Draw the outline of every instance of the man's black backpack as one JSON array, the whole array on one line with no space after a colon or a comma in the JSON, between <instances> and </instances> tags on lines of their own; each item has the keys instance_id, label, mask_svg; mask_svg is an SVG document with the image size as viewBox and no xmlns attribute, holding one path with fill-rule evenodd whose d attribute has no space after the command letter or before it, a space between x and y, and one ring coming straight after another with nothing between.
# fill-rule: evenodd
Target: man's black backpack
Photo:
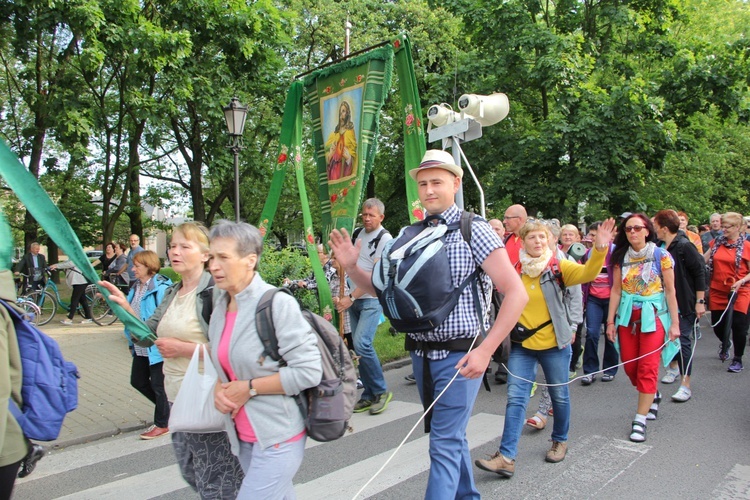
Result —
<instances>
[{"instance_id":1,"label":"man's black backpack","mask_svg":"<svg viewBox=\"0 0 750 500\"><path fill-rule=\"evenodd\" d=\"M380 260L376 262L372 275L372 282L385 315L389 318L393 327L400 332L414 333L430 331L440 325L456 306L464 289L479 278L476 268L458 287L453 287L445 238L451 232L460 230L464 241L469 242L471 238L471 224L475 216L472 212L463 211L459 223L447 224L438 216L430 216L424 220L403 228L396 238L386 243ZM437 220L437 225L430 225Z\"/></svg>"},{"instance_id":2,"label":"man's black backpack","mask_svg":"<svg viewBox=\"0 0 750 500\"><path fill-rule=\"evenodd\" d=\"M340 438L350 427L348 422L352 415L357 398L356 371L348 349L335 327L330 322L306 309L302 308L302 314L311 326L316 335L322 363L323 373L320 385L307 389L295 397L304 419L308 436L316 441L327 442ZM265 292L261 298L256 311L256 328L264 348L263 357L269 357L283 366L285 363L278 351L278 342L273 321L272 306L273 297L278 291L292 295L290 290L275 288Z\"/></svg>"}]
</instances>

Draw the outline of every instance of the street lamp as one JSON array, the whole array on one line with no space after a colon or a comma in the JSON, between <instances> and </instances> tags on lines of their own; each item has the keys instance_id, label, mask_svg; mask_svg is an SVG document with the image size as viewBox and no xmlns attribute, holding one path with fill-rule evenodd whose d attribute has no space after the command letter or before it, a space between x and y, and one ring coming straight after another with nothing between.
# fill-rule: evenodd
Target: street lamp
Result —
<instances>
[{"instance_id":1,"label":"street lamp","mask_svg":"<svg viewBox=\"0 0 750 500\"><path fill-rule=\"evenodd\" d=\"M239 98L233 97L229 105L223 108L231 143L228 147L234 155L235 209L236 222L240 222L240 206L239 183L239 151L245 147L242 144L242 137L248 108L240 103Z\"/></svg>"}]
</instances>

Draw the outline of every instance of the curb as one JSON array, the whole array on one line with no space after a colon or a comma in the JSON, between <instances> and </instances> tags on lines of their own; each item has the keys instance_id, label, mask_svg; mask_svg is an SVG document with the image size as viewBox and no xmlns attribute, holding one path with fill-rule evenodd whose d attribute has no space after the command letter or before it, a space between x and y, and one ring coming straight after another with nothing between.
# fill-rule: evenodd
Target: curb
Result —
<instances>
[{"instance_id":1,"label":"curb","mask_svg":"<svg viewBox=\"0 0 750 500\"><path fill-rule=\"evenodd\" d=\"M46 445L42 442L40 443L50 451L59 451L65 448L76 445L84 444L130 432L147 428L151 424L142 425L144 424L134 424L117 428L107 431L103 431L84 436L80 436L68 439L64 439L55 441L51 444Z\"/></svg>"}]
</instances>

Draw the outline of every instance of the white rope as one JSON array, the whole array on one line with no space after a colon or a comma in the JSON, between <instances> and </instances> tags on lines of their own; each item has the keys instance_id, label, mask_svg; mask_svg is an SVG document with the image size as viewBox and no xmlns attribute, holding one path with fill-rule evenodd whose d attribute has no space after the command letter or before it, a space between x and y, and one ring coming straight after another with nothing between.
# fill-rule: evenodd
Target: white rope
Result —
<instances>
[{"instance_id":1,"label":"white rope","mask_svg":"<svg viewBox=\"0 0 750 500\"><path fill-rule=\"evenodd\" d=\"M389 457L370 479L356 492L352 499L356 500L387 466L397 454L419 425L424 419L427 413L433 408L440 398L448 389L459 374L461 368L459 368L448 383L418 420ZM546 387L552 387L568 385L586 376L602 373L615 367L610 367L595 372L577 377L564 383L555 384L537 383L537 386ZM650 352L628 361L620 363L616 367L624 366L627 363L634 362L658 352L670 341L665 341L661 346ZM537 382L517 376L510 371L505 364L502 364L509 375L532 384ZM695 351L695 343L694 343L690 359L688 365L692 362L693 355ZM478 337L478 334L474 339L470 347L469 352L473 349L475 343ZM697 330L698 319L694 325L694 330ZM722 314L722 318L726 312L727 308ZM699 339L696 333L696 341Z\"/></svg>"},{"instance_id":2,"label":"white rope","mask_svg":"<svg viewBox=\"0 0 750 500\"><path fill-rule=\"evenodd\" d=\"M445 387L434 400L430 406L425 411L386 461L370 479L355 494L351 499L356 500L372 482L385 468L399 451L416 429L419 424L423 421L428 412L430 412L440 398L448 389L459 374L461 368L459 368ZM474 339L469 349L469 353L473 348L479 335L477 335ZM422 355L426 357L427 353L423 351Z\"/></svg>"}]
</instances>

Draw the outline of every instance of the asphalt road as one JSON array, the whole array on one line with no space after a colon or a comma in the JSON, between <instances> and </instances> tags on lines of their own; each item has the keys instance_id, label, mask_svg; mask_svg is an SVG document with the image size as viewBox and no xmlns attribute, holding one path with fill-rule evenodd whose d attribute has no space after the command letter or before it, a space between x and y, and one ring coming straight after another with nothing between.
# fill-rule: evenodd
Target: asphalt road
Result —
<instances>
[{"instance_id":1,"label":"asphalt road","mask_svg":"<svg viewBox=\"0 0 750 500\"><path fill-rule=\"evenodd\" d=\"M475 479L483 498L660 498L665 499L750 498L750 419L748 412L750 389L748 373L730 374L716 356L718 342L710 331L697 344L693 382L693 397L688 403L672 403L670 397L679 386L659 384L664 397L657 420L648 424L648 442L638 445L627 440L636 404L636 392L622 371L609 384L599 381L585 388L578 381L571 386L572 417L568 457L559 464L548 464L543 459L549 446L550 426L544 430L525 429L520 442L515 476L508 480L474 468ZM14 499L89 498L197 498L179 479L169 441L142 442L132 433L86 445L71 447L45 458L31 477L18 484ZM354 415L355 433L332 443L309 446L302 466L295 479L298 498L350 498L379 469L418 420L420 407L415 386L403 381L411 366L386 371L387 382L396 395L389 409L380 416ZM423 498L429 464L426 450L427 440L420 427L364 493L364 497L380 499ZM470 425L469 440L474 460L495 452L499 443L505 407L505 386L493 385L490 394L481 389ZM538 395L532 399L527 414L531 415L538 401Z\"/></svg>"}]
</instances>

